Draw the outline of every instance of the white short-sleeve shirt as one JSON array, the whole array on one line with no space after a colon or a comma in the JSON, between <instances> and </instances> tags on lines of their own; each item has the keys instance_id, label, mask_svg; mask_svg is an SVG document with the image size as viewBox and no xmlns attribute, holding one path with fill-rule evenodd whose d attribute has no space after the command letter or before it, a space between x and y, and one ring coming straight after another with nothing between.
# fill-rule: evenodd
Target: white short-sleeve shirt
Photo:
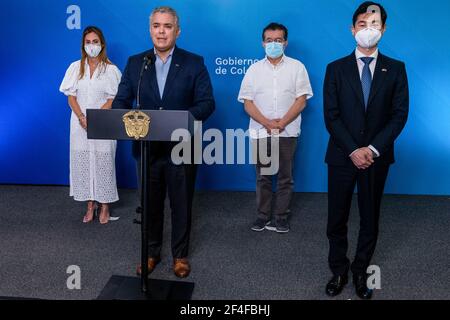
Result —
<instances>
[{"instance_id":1,"label":"white short-sleeve shirt","mask_svg":"<svg viewBox=\"0 0 450 320\"><path fill-rule=\"evenodd\" d=\"M313 93L306 68L300 61L284 56L279 64L275 66L266 58L253 64L248 70L242 82L238 98L238 101L242 103L246 100L251 100L265 117L272 120L283 118L293 105L296 99L304 95L309 99L313 96ZM300 136L301 130L301 122L302 118L300 114L297 119L290 123L280 135L280 137L296 137ZM265 128L259 123L250 118L249 130L251 139L256 139L265 138L269 136Z\"/></svg>"}]
</instances>

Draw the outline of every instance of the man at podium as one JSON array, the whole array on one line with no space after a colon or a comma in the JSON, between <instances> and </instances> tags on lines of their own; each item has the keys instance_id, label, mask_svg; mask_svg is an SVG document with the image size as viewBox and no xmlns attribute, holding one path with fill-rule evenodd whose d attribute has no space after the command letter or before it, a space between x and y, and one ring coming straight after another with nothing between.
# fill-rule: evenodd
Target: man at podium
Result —
<instances>
[{"instance_id":1,"label":"man at podium","mask_svg":"<svg viewBox=\"0 0 450 320\"><path fill-rule=\"evenodd\" d=\"M202 57L176 47L176 40L180 34L180 23L179 18L175 10L169 7L158 7L153 10L150 16L150 33L154 48L129 58L115 98L112 105L113 109L130 109L136 99L138 108L157 110L188 110L199 121L204 121L211 115L215 108L215 103L210 78ZM188 259L189 240L191 225L192 202L195 187L196 165L192 163L188 164L176 165L171 161L171 150L175 143L167 142L150 142L149 167L148 177L149 191L147 195L150 205L148 212L149 227L148 266L149 274L153 271L161 259L164 215L164 202L167 192L170 201L172 224L171 244L173 259L173 269L176 276L183 279L188 276L191 269ZM137 273L141 274L141 264L137 268ZM135 156L137 151L136 142L133 148Z\"/></svg>"}]
</instances>

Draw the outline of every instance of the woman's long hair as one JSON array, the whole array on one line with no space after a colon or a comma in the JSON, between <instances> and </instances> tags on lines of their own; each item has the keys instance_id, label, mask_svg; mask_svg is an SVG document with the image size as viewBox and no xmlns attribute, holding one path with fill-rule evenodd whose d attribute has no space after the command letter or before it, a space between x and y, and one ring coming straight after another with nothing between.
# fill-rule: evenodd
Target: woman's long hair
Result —
<instances>
[{"instance_id":1,"label":"woman's long hair","mask_svg":"<svg viewBox=\"0 0 450 320\"><path fill-rule=\"evenodd\" d=\"M99 71L103 71L106 69L106 65L111 63L107 56L106 47L106 41L104 36L102 32L98 27L93 26L89 26L84 29L81 44L81 61L80 66L79 79L83 79L85 72L85 63L88 56L84 48L85 44L85 38L88 33L94 32L99 38L101 43L102 49L97 58L99 59L99 63L98 67L101 68Z\"/></svg>"}]
</instances>

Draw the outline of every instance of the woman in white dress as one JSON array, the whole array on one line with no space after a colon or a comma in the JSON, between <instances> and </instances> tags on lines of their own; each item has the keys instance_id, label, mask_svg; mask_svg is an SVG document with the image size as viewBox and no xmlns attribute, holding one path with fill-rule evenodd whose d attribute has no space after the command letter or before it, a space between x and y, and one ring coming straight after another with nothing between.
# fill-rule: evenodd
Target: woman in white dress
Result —
<instances>
[{"instance_id":1,"label":"woman in white dress","mask_svg":"<svg viewBox=\"0 0 450 320\"><path fill-rule=\"evenodd\" d=\"M84 224L90 222L95 218L95 212L99 209L99 220L101 224L107 223L110 217L108 204L119 200L116 183L115 166L116 140L87 140L87 130L86 109L110 109L121 78L121 73L117 67L111 63L107 56L105 39L101 30L93 26L89 26L83 32L81 47L81 60L72 63L68 69L59 89L68 97L68 104L72 110L70 128L70 195L77 201L87 201L87 210L83 220Z\"/></svg>"}]
</instances>

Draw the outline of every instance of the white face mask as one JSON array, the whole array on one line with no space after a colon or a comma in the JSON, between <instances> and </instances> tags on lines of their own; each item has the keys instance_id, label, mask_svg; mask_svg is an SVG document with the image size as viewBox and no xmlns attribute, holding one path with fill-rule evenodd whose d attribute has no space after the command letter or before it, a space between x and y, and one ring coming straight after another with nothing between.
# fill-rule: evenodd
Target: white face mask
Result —
<instances>
[{"instance_id":1,"label":"white face mask","mask_svg":"<svg viewBox=\"0 0 450 320\"><path fill-rule=\"evenodd\" d=\"M102 49L101 45L91 44L86 44L84 47L84 49L89 57L94 58L98 56Z\"/></svg>"},{"instance_id":2,"label":"white face mask","mask_svg":"<svg viewBox=\"0 0 450 320\"><path fill-rule=\"evenodd\" d=\"M382 34L380 30L371 27L361 30L355 34L355 38L359 46L366 49L372 48L376 46L380 40L382 36Z\"/></svg>"}]
</instances>

